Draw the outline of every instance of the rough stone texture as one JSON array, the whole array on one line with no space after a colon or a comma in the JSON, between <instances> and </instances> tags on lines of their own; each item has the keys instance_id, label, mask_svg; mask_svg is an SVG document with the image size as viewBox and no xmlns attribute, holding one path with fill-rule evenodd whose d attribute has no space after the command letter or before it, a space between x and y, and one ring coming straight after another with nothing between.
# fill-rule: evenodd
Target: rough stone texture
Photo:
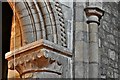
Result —
<instances>
[{"instance_id":1,"label":"rough stone texture","mask_svg":"<svg viewBox=\"0 0 120 80\"><path fill-rule=\"evenodd\" d=\"M120 77L120 74L117 72L119 72L119 68L118 68L120 64L119 63L119 46L118 42L120 41L119 36L120 38L119 31L120 33L119 28L119 21L118 21L120 17L119 16L119 12L118 12L119 10L118 3L113 2L109 3L105 2L107 3L103 3L103 8L105 11L105 13L103 19L101 21L101 26L99 28L99 37L101 41L100 42L100 62L101 60L100 64L101 62L100 69L101 73L100 73L101 75L100 76L104 78L118 78L119 75Z\"/></svg>"},{"instance_id":2,"label":"rough stone texture","mask_svg":"<svg viewBox=\"0 0 120 80\"><path fill-rule=\"evenodd\" d=\"M120 41L120 27L119 29L120 21L120 14L119 16L120 11L119 6L120 6L120 2L118 3L114 2L116 3L90 2L71 2L74 0L71 0L67 2L61 2L63 1L57 2L53 0L54 1L49 3L45 2L34 2L36 1L29 3L30 2L23 3L25 2L18 2L15 7L16 9L16 15L13 16L16 17L15 23L13 20L13 22L11 36L11 50L10 52L6 54L6 59L8 59L9 63L8 65L12 71L15 67L21 76L22 73L22 78L116 78L120 77L119 71L120 65L120 57L119 53L120 53L119 47ZM90 18L86 14L84 10L87 6L92 6L97 7L98 11L100 10L98 8L102 9L105 11L104 15L102 19L98 18L96 20L98 21L90 21L90 23L85 22L90 19ZM25 73L24 71L29 69L34 72L32 73ZM95 13L93 14L97 17L99 14ZM11 3L11 7L14 7L14 4ZM15 59L14 59L12 58L15 54ZM16 41L16 43L14 43L14 38ZM100 25L97 24L100 22ZM17 76L13 76L11 77L15 77ZM16 23L15 25L13 24ZM20 31L21 28L21 33ZM17 43L20 42L22 43ZM29 66L32 65L34 66Z\"/></svg>"}]
</instances>

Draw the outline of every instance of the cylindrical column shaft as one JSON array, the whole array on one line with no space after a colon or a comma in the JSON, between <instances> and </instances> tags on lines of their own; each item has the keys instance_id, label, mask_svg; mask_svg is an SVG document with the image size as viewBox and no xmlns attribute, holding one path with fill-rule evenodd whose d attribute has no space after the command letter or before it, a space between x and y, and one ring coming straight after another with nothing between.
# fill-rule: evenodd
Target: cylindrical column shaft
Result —
<instances>
[{"instance_id":1,"label":"cylindrical column shaft","mask_svg":"<svg viewBox=\"0 0 120 80\"><path fill-rule=\"evenodd\" d=\"M87 23L89 27L89 78L98 78L99 76L98 77L99 71L99 62L98 57L99 53L98 55L99 51L98 44L98 27L100 24L100 20L103 15L104 11L100 9L97 7L89 7L85 8L86 15L88 18Z\"/></svg>"},{"instance_id":2,"label":"cylindrical column shaft","mask_svg":"<svg viewBox=\"0 0 120 80\"><path fill-rule=\"evenodd\" d=\"M89 35L90 39L90 43L89 46L90 44L89 51L89 77L92 78L97 78L98 76L98 24L96 23L89 23L89 28L90 34Z\"/></svg>"}]
</instances>

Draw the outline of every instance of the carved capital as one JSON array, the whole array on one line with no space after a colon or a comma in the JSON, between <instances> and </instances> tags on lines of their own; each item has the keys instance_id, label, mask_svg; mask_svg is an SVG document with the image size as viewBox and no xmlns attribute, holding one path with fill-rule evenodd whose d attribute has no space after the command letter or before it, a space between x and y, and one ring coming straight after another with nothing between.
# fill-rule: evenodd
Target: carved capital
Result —
<instances>
[{"instance_id":1,"label":"carved capital","mask_svg":"<svg viewBox=\"0 0 120 80\"><path fill-rule=\"evenodd\" d=\"M88 24L94 22L92 23L97 23L99 25L100 24L100 20L103 15L104 15L104 11L101 9L97 7L88 7L84 9L85 12L88 19L87 22Z\"/></svg>"},{"instance_id":2,"label":"carved capital","mask_svg":"<svg viewBox=\"0 0 120 80\"><path fill-rule=\"evenodd\" d=\"M6 58L8 61L8 67L10 70L14 70L14 69L19 72L21 78L22 77L27 78L34 77L37 72L37 75L40 75L36 77L39 78L39 76L42 76L42 74L47 73L49 75L53 75L55 79L56 78L60 78L62 74L63 69L66 69L62 67L66 67L66 64L64 64L65 61L68 61L67 59L62 56L68 56L68 58L72 56L68 49L61 46L57 46L57 45L46 40L40 40L35 42L34 42L25 46L15 50L16 51L12 51L6 54ZM63 60L64 58L64 61L63 62L60 60ZM65 62L67 63L69 62Z\"/></svg>"}]
</instances>

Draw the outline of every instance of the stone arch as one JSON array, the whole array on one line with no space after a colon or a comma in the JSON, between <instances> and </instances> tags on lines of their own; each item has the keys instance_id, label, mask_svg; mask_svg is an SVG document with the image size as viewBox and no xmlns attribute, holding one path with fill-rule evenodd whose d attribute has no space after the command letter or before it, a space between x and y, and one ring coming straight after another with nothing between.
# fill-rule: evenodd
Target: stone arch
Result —
<instances>
[{"instance_id":1,"label":"stone arch","mask_svg":"<svg viewBox=\"0 0 120 80\"><path fill-rule=\"evenodd\" d=\"M65 29L64 16L62 12L62 8L60 6L59 2L54 2L52 3L44 1L42 2L37 2L33 0L33 2L30 2L26 0L22 0L25 2L9 2L14 12L15 21L13 21L13 24L17 24L12 26L15 26L16 33L11 35L15 37L11 37L11 45L14 45L14 39L12 38L15 38L15 42L20 42L22 43L17 43L15 44L15 48L19 48L19 47L23 46L32 42L34 42L40 39L44 39L52 42L57 44L61 46L67 47L67 35ZM19 41L17 38L18 36L19 34ZM10 49L13 50L13 48ZM16 34L18 33L18 35Z\"/></svg>"},{"instance_id":2,"label":"stone arch","mask_svg":"<svg viewBox=\"0 0 120 80\"><path fill-rule=\"evenodd\" d=\"M18 71L18 73L14 72L19 75L19 77L23 78L27 77L26 74L31 73L31 71L33 76L37 70L37 74L41 75L41 71L46 75L47 75L46 72L49 73L51 74L49 75L56 75L56 77L64 77L71 76L71 74L67 74L72 70L68 70L70 66L72 65L68 64L71 60L71 52L69 51L69 47L67 47L67 35L66 33L67 31L65 27L64 15L62 11L61 5L60 3L55 1L51 2L48 2L45 0L41 2L37 2L34 0L28 1L30 0L22 0L22 2L9 2L12 8L14 13L12 29L11 36L11 51L6 54L6 58L8 61L8 69ZM53 61L55 61L54 64L49 61L49 59L52 59L52 55L54 57ZM67 62L60 64L62 65L57 64L58 63L62 60ZM45 69L41 67L40 68L38 64L43 65L45 64ZM55 66L55 65L55 63L58 68L56 69L51 68L50 66ZM42 63L45 59L46 61L47 62L43 64ZM33 66L27 66L26 64L31 65L35 65ZM39 51L37 53L37 50L41 50ZM61 73L66 72L63 74ZM48 50L48 54L47 52ZM43 55L43 59L42 57Z\"/></svg>"}]
</instances>

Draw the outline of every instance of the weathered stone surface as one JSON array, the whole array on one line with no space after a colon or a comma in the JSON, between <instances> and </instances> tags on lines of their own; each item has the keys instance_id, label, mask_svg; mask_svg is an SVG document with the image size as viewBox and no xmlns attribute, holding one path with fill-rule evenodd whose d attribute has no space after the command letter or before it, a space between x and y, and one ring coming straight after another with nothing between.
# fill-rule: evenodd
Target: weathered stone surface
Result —
<instances>
[{"instance_id":1,"label":"weathered stone surface","mask_svg":"<svg viewBox=\"0 0 120 80\"><path fill-rule=\"evenodd\" d=\"M76 61L75 64L75 78L83 78L84 74L83 75L84 69L83 62L79 61Z\"/></svg>"},{"instance_id":2,"label":"weathered stone surface","mask_svg":"<svg viewBox=\"0 0 120 80\"><path fill-rule=\"evenodd\" d=\"M100 68L101 69L102 69L101 73L101 77L103 76L104 78L109 77L114 78L120 74L116 73L118 70L119 72L119 69L115 69L115 66L113 65L120 65L116 62L118 62L117 59L118 58L114 56L119 56L119 53L118 46L115 45L119 44L116 42L119 42L118 31L119 31L117 27L119 21L116 21L119 19L118 10L119 10L118 8L118 4L114 2L110 3L106 3L108 2L104 3L103 4L103 9L105 10L105 14L102 20L101 21L101 25L102 25L104 26L100 26L99 30L99 34L101 41L102 39L101 47L102 45L101 50L103 51L99 53L102 53L100 57L101 57L100 61L101 59L100 65L101 63ZM105 64L110 65L113 67L107 66ZM114 69L116 72L113 72ZM115 40L116 38L117 40L117 41ZM114 77L113 75L114 73ZM100 35L101 34L103 35Z\"/></svg>"},{"instance_id":3,"label":"weathered stone surface","mask_svg":"<svg viewBox=\"0 0 120 80\"><path fill-rule=\"evenodd\" d=\"M13 10L16 9L16 11L14 11L14 17L16 17L15 22L13 19L13 22L11 34L11 51L6 54L6 59L9 61L8 66L12 71L15 67L19 73L18 77L27 78L118 78L119 75L120 77L119 71L120 64L119 55L120 49L119 51L120 45L119 47L120 41L120 30L119 26L120 22L120 17L119 12L120 14L119 5L120 7L120 2L86 2L89 1L83 2L73 2L73 0L62 1L62 0L58 1L58 2L54 0L53 1L49 3L45 1L40 2L36 2L36 0L33 0L33 2L20 2L16 3L16 7L13 3L10 2L11 7L13 7ZM12 74L8 77L15 77L17 76L11 76ZM103 13L104 11L104 15L103 17ZM103 10L99 9L102 8ZM13 41L15 40L16 42Z\"/></svg>"},{"instance_id":4,"label":"weathered stone surface","mask_svg":"<svg viewBox=\"0 0 120 80\"><path fill-rule=\"evenodd\" d=\"M38 75L42 76L43 75L39 75L43 73L40 72L48 72L48 77L53 76L54 76L53 79L54 78L59 78L60 76L60 75L65 78L67 78L67 76L71 77L71 74L67 74L73 70L69 70L72 69L71 65L70 56L73 54L67 55L62 55L67 51L60 52L62 51L57 51L57 49L58 49L62 50L64 49L60 49L60 46L59 48L53 46L57 46L54 44L47 45L49 44L49 42L42 40L41 41L30 44L20 48L21 49L19 49L15 51L15 55L17 56L15 60L15 62L12 57L13 56L14 56L13 52L9 53L6 55L6 59L10 60L9 61L9 68L13 70L15 67L16 69L23 78L30 78L31 73L30 75L26 75L28 76L25 75L30 72L38 72L36 73L35 74L38 74L35 76L33 76L34 78ZM50 50L46 48L45 50L45 46L50 48L51 46L51 49ZM44 75L46 75L41 78L46 78L47 74L43 74ZM64 48L65 49L63 50L67 50L67 47L66 49ZM34 73L33 73L32 75L34 75ZM57 74L59 76L57 77ZM54 75L56 75L55 77ZM53 49L54 48L54 51ZM55 49L56 48L56 51ZM50 51L51 50L53 51ZM23 56L20 56L21 55ZM32 66L29 66L30 65Z\"/></svg>"}]
</instances>

